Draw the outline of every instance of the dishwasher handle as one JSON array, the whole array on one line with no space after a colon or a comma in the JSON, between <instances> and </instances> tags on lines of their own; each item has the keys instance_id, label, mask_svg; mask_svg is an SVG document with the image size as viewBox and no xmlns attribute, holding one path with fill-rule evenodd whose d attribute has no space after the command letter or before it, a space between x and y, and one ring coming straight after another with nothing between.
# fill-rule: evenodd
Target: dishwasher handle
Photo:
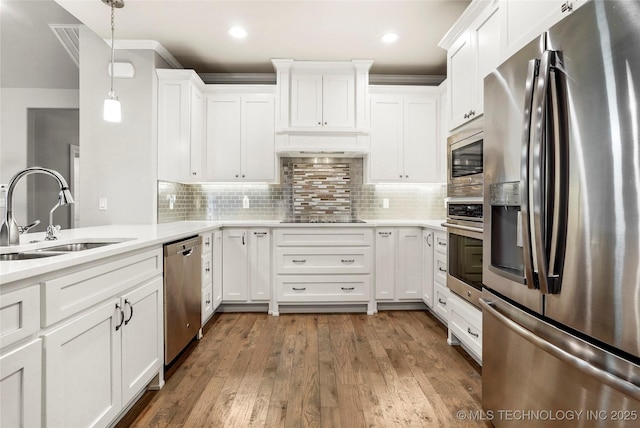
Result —
<instances>
[{"instance_id":1,"label":"dishwasher handle","mask_svg":"<svg viewBox=\"0 0 640 428\"><path fill-rule=\"evenodd\" d=\"M164 256L166 257L175 255L190 256L197 247L202 246L202 236L194 236L178 241L166 244L165 243L164 250Z\"/></svg>"}]
</instances>

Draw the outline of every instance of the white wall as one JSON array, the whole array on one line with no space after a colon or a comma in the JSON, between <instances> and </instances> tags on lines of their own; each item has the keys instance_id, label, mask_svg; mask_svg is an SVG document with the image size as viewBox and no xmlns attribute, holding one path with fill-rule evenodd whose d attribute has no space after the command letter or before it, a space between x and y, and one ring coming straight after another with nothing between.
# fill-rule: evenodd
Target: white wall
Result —
<instances>
[{"instance_id":1,"label":"white wall","mask_svg":"<svg viewBox=\"0 0 640 428\"><path fill-rule=\"evenodd\" d=\"M129 61L135 66L135 77L131 79L115 79L114 89L122 104L122 123L105 122L102 118L103 101L107 96L110 84L107 70L110 58L109 46L87 27L81 27L80 34L80 144L81 150L80 173L82 182L80 198L81 226L112 224L134 224L155 223L157 218L157 177L156 96L157 80L155 72L156 67L167 67L153 50L116 50L116 61ZM107 197L108 211L101 211L97 208L100 197Z\"/></svg>"},{"instance_id":2,"label":"white wall","mask_svg":"<svg viewBox=\"0 0 640 428\"><path fill-rule=\"evenodd\" d=\"M6 184L13 175L27 166L28 115L26 111L30 108L79 108L79 91L70 89L11 88L2 88L0 92L0 183ZM18 184L14 193L13 206L14 215L20 225L25 225L33 219L27 219L27 193L26 178ZM46 219L41 219L44 223Z\"/></svg>"}]
</instances>

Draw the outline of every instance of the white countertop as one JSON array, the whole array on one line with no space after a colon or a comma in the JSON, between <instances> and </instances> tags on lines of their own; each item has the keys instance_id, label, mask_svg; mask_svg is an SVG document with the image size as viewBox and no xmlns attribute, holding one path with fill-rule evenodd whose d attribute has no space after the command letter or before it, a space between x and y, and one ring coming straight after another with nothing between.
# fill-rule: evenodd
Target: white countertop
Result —
<instances>
[{"instance_id":1,"label":"white countertop","mask_svg":"<svg viewBox=\"0 0 640 428\"><path fill-rule=\"evenodd\" d=\"M145 225L112 225L62 230L57 241L44 241L44 232L21 235L20 245L0 248L0 254L30 251L67 243L82 242L103 242L123 241L93 249L34 259L15 261L0 261L0 285L30 278L40 275L132 251L154 246L224 227L425 227L445 231L441 225L444 220L368 220L364 223L282 223L278 220L250 220L226 221L190 221Z\"/></svg>"}]
</instances>

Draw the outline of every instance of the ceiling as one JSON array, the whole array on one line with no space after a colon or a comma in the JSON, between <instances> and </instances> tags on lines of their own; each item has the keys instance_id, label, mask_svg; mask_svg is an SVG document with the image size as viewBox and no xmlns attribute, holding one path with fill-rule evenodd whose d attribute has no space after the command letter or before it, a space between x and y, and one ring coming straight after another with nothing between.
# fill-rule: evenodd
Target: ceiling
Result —
<instances>
[{"instance_id":1,"label":"ceiling","mask_svg":"<svg viewBox=\"0 0 640 428\"><path fill-rule=\"evenodd\" d=\"M186 68L193 68L199 73L273 73L271 58L289 58L298 60L336 61L356 59L371 59L375 61L370 72L378 74L421 75L446 75L446 51L436 46L471 1L464 0L415 0L407 1L327 0L303 0L257 1L235 0L222 1L204 0L125 0L124 8L116 10L116 39L141 39L158 41ZM55 0L62 6L101 37L110 38L110 10L101 0ZM233 39L226 33L229 27L239 24L249 32L245 39ZM389 31L397 33L400 39L391 44L381 43L380 36Z\"/></svg>"}]
</instances>

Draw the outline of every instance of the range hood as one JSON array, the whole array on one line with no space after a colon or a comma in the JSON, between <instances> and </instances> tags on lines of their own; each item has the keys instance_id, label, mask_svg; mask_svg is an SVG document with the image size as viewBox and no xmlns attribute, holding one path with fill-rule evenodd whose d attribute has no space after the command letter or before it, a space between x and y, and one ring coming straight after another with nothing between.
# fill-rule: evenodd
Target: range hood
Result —
<instances>
[{"instance_id":1,"label":"range hood","mask_svg":"<svg viewBox=\"0 0 640 428\"><path fill-rule=\"evenodd\" d=\"M321 148L323 149L286 147L287 148L276 148L276 154L280 157L337 157L346 158L363 157L369 154L368 148L347 148L333 149Z\"/></svg>"}]
</instances>

